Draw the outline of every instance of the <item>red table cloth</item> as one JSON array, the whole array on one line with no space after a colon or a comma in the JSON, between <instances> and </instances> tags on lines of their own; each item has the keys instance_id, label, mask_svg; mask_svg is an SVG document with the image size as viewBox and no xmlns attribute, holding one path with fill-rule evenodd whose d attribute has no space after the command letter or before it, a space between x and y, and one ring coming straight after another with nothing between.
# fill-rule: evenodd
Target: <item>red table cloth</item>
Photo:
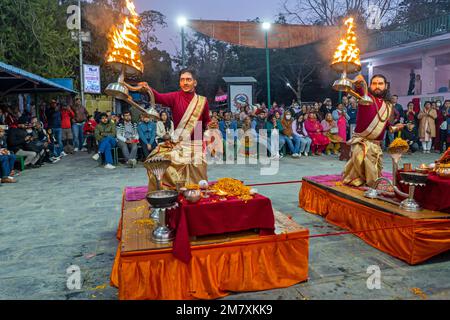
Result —
<instances>
[{"instance_id":1,"label":"red table cloth","mask_svg":"<svg viewBox=\"0 0 450 320\"><path fill-rule=\"evenodd\" d=\"M424 208L430 210L443 212L450 213L450 179L442 178L434 173L430 173L428 177L427 184L425 187L416 187L415 192L414 199ZM409 186L398 182L400 189L404 192L408 194ZM398 181L401 181L401 177L398 175Z\"/></svg>"},{"instance_id":2,"label":"red table cloth","mask_svg":"<svg viewBox=\"0 0 450 320\"><path fill-rule=\"evenodd\" d=\"M176 229L176 235L173 244L173 253L176 258L186 263L190 262L191 256L190 243L189 238L192 236L198 236L211 235L242 231L255 229L259 229L259 235L273 235L275 230L275 221L271 201L262 195L256 194L253 199L245 201L235 198L230 198L226 201L220 201L218 197L214 195L206 199L203 198L198 202L194 204L188 202L184 197L180 196L179 200L180 204L178 208L168 211L168 218L171 228Z\"/></svg>"}]
</instances>

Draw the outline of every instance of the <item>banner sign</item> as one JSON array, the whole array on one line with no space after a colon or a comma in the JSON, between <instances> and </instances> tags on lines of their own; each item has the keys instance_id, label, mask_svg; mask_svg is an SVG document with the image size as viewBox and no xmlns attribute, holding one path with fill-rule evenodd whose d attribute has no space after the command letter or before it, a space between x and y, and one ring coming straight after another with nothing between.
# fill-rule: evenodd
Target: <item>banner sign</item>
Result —
<instances>
[{"instance_id":1,"label":"banner sign","mask_svg":"<svg viewBox=\"0 0 450 320\"><path fill-rule=\"evenodd\" d=\"M84 93L100 94L101 92L100 77L100 66L90 65L83 65L84 69L83 68L84 80Z\"/></svg>"}]
</instances>

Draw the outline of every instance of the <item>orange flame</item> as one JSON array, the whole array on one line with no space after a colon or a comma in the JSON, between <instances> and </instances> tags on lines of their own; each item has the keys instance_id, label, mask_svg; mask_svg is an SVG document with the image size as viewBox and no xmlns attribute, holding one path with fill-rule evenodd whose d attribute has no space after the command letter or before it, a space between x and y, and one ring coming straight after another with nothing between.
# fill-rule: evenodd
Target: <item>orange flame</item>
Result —
<instances>
[{"instance_id":1,"label":"orange flame","mask_svg":"<svg viewBox=\"0 0 450 320\"><path fill-rule=\"evenodd\" d=\"M360 49L357 47L356 42L357 40L355 31L354 22L353 18L350 18L345 21L345 25L347 26L347 33L345 38L340 40L340 43L334 55L332 64L343 62L352 63L358 66L361 66L360 57Z\"/></svg>"},{"instance_id":2,"label":"orange flame","mask_svg":"<svg viewBox=\"0 0 450 320\"><path fill-rule=\"evenodd\" d=\"M131 67L142 73L144 68L144 66L141 60L139 44L140 42L138 26L140 22L139 17L131 0L126 0L126 5L131 17L125 16L121 27L115 26L112 27L110 34L108 38L110 39L109 48L106 61L109 63L117 63L126 65Z\"/></svg>"}]
</instances>

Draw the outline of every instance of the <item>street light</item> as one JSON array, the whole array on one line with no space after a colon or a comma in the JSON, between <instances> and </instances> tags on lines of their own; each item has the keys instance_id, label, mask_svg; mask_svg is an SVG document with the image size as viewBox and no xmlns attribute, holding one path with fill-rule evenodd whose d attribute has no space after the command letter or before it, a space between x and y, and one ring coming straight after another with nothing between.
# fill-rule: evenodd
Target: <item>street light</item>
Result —
<instances>
[{"instance_id":1,"label":"street light","mask_svg":"<svg viewBox=\"0 0 450 320\"><path fill-rule=\"evenodd\" d=\"M270 61L268 43L268 34L271 27L271 24L268 22L263 22L262 27L265 32L265 39L266 59L267 79L267 91L268 101L268 105L269 111L271 107L271 103L270 84Z\"/></svg>"},{"instance_id":2,"label":"street light","mask_svg":"<svg viewBox=\"0 0 450 320\"><path fill-rule=\"evenodd\" d=\"M182 47L182 68L186 67L185 66L186 61L185 60L185 36L184 29L188 22L186 18L184 17L179 17L177 21L178 24L181 28Z\"/></svg>"}]
</instances>

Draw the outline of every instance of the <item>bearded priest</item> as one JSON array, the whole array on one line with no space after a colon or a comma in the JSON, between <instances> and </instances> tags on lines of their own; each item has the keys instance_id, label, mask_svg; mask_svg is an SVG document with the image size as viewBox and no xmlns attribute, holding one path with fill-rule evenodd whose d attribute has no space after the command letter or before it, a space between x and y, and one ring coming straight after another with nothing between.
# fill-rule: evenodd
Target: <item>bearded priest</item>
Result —
<instances>
[{"instance_id":1,"label":"bearded priest","mask_svg":"<svg viewBox=\"0 0 450 320\"><path fill-rule=\"evenodd\" d=\"M195 71L191 69L182 69L179 74L179 80L180 90L176 92L164 93L160 93L150 87L145 83L140 84L147 92L151 91L155 99L155 103L163 105L171 108L175 130L172 136L166 136L163 142L158 145L149 156L148 159L155 157L162 157L171 160L171 165L164 174L162 181L162 187L166 189L176 187L178 183L196 184L202 180L207 180L207 166L203 144L203 135L206 130L211 129L218 129L218 122L210 120L209 107L206 97L201 96L196 93L197 79ZM148 171L149 181L149 191L156 190L156 178Z\"/></svg>"},{"instance_id":2,"label":"bearded priest","mask_svg":"<svg viewBox=\"0 0 450 320\"><path fill-rule=\"evenodd\" d=\"M372 186L375 182L382 174L383 163L381 143L385 136L385 132L388 127L394 132L402 129L405 125L401 124L392 127L389 120L393 111L390 94L387 84L387 80L385 76L379 74L373 76L368 89L369 95L374 102L370 105L358 105L355 133L352 138L348 143L352 146L352 153L351 158L346 165L343 174L343 183L349 185L358 187L363 185ZM362 75L358 75L355 79L355 90L358 94L363 95L365 80Z\"/></svg>"}]
</instances>

